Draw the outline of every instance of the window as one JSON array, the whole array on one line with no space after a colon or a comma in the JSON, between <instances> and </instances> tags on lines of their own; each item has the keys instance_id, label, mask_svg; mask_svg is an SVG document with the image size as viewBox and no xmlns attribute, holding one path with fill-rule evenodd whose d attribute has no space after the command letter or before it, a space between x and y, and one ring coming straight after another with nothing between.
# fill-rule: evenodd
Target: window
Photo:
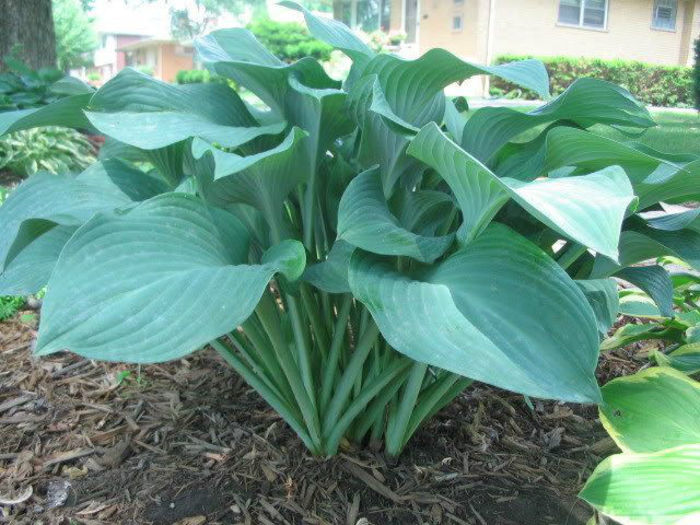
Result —
<instances>
[{"instance_id":1,"label":"window","mask_svg":"<svg viewBox=\"0 0 700 525\"><path fill-rule=\"evenodd\" d=\"M607 6L608 0L560 0L558 18L558 23L588 28L605 29L607 20Z\"/></svg>"},{"instance_id":2,"label":"window","mask_svg":"<svg viewBox=\"0 0 700 525\"><path fill-rule=\"evenodd\" d=\"M462 31L463 27L463 20L462 15L457 15L453 17L452 22L452 30L456 32L458 31Z\"/></svg>"},{"instance_id":3,"label":"window","mask_svg":"<svg viewBox=\"0 0 700 525\"><path fill-rule=\"evenodd\" d=\"M652 28L666 30L675 31L676 27L677 0L655 0L653 5Z\"/></svg>"}]
</instances>

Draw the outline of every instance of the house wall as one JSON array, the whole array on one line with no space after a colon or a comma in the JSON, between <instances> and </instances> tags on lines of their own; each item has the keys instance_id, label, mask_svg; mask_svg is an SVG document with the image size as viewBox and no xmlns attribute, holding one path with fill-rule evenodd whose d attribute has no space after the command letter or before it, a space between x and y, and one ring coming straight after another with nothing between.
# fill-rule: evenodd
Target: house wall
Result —
<instances>
[{"instance_id":1,"label":"house wall","mask_svg":"<svg viewBox=\"0 0 700 525\"><path fill-rule=\"evenodd\" d=\"M116 35L116 49L119 49L127 45L144 39L146 37L134 35ZM123 51L119 51L115 50L116 56L116 72L121 71L126 65L126 53Z\"/></svg>"},{"instance_id":2,"label":"house wall","mask_svg":"<svg viewBox=\"0 0 700 525\"><path fill-rule=\"evenodd\" d=\"M685 25L681 42L682 50L681 63L691 67L694 62L694 41L700 37L700 0L697 0L693 6L693 2L687 2L686 6L685 21Z\"/></svg>"},{"instance_id":3,"label":"house wall","mask_svg":"<svg viewBox=\"0 0 700 525\"><path fill-rule=\"evenodd\" d=\"M160 76L161 80L174 83L177 72L184 69L194 69L193 52L192 47L183 46L174 44L164 44L160 46L160 58L159 62Z\"/></svg>"},{"instance_id":4,"label":"house wall","mask_svg":"<svg viewBox=\"0 0 700 525\"><path fill-rule=\"evenodd\" d=\"M390 19L390 32L394 33L403 32L406 30L403 26L403 0L391 0Z\"/></svg>"},{"instance_id":5,"label":"house wall","mask_svg":"<svg viewBox=\"0 0 700 525\"><path fill-rule=\"evenodd\" d=\"M479 51L480 45L479 41L485 34L483 24L479 19L479 14L483 15L484 8L489 6L480 0L465 0L460 3L456 3L452 0L421 0L419 10L419 42L420 52L423 53L432 48L439 47L447 49L456 55L466 59L474 59ZM453 30L453 20L455 16L462 16L462 30Z\"/></svg>"},{"instance_id":6,"label":"house wall","mask_svg":"<svg viewBox=\"0 0 700 525\"><path fill-rule=\"evenodd\" d=\"M691 31L694 8L687 9L687 1L679 0L675 32L651 29L653 5L653 0L608 0L607 28L602 30L568 27L557 24L559 0L496 0L496 19L494 39L494 55L513 53L547 56L558 55L629 59L662 64L686 64L688 46L683 37ZM478 0L480 6L487 6L490 0ZM689 0L693 8L696 0Z\"/></svg>"}]
</instances>

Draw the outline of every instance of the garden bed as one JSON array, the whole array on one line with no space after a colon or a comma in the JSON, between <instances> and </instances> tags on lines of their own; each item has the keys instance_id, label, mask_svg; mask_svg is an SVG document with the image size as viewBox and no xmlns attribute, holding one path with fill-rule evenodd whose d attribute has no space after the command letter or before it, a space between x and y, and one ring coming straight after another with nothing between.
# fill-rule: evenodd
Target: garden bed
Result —
<instances>
[{"instance_id":1,"label":"garden bed","mask_svg":"<svg viewBox=\"0 0 700 525\"><path fill-rule=\"evenodd\" d=\"M312 457L274 411L211 351L202 351L177 363L142 367L97 363L64 352L41 360L31 356L35 316L23 313L0 325L0 500L27 499L14 505L0 504L0 523L187 523L460 523L481 524L584 523L592 512L575 494L598 461L616 449L598 422L595 407L536 401L532 411L521 396L481 385L469 389L420 430L396 463L388 463L382 453L345 446L340 456L327 460ZM608 353L599 369L602 382L633 371L642 363L631 350Z\"/></svg>"}]
</instances>

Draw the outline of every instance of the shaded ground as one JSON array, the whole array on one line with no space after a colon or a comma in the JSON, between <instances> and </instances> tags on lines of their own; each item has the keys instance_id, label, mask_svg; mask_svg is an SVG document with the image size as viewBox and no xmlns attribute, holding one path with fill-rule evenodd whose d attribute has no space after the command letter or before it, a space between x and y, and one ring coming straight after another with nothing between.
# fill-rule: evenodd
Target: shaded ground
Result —
<instances>
[{"instance_id":1,"label":"shaded ground","mask_svg":"<svg viewBox=\"0 0 700 525\"><path fill-rule=\"evenodd\" d=\"M599 459L615 450L590 407L537 401L532 412L521 397L481 385L470 389L419 431L397 463L389 465L381 453L347 448L337 457L325 461L308 455L292 432L258 396L212 352L204 351L175 363L138 368L92 362L67 353L37 360L30 353L34 320L25 314L0 325L0 523L145 523L193 525L208 523L315 523L384 524L388 523L529 524L583 524L592 512L574 496ZM639 366L629 352L612 353L600 367L603 381Z\"/></svg>"}]
</instances>

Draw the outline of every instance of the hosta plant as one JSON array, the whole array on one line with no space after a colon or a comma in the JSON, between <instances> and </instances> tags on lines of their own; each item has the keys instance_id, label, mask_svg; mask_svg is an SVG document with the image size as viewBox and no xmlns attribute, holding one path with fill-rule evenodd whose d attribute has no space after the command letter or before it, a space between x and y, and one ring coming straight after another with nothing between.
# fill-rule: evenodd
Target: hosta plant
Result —
<instances>
[{"instance_id":1,"label":"hosta plant","mask_svg":"<svg viewBox=\"0 0 700 525\"><path fill-rule=\"evenodd\" d=\"M648 294L636 288L629 288L620 291L619 313L639 320L639 323L624 324L600 344L602 351L613 350L636 342L659 341L662 348L652 350L649 354L650 360L662 366L669 366L689 374L700 372L700 275L673 258L663 257L658 261L663 267L671 269L672 299L673 309L663 314ZM697 217L700 208L691 211Z\"/></svg>"},{"instance_id":2,"label":"hosta plant","mask_svg":"<svg viewBox=\"0 0 700 525\"><path fill-rule=\"evenodd\" d=\"M599 464L582 489L580 496L601 512L624 524L668 525L677 524L694 524L700 521L700 414L700 383L671 368L655 367L609 382L602 388L603 402L600 408L601 421L622 452L609 457Z\"/></svg>"},{"instance_id":3,"label":"hosta plant","mask_svg":"<svg viewBox=\"0 0 700 525\"><path fill-rule=\"evenodd\" d=\"M640 261L669 253L697 265L697 236L676 221L665 230L637 213L663 200L676 203L698 198L700 162L691 156L670 157L640 146L600 138L586 130L599 123L638 133L655 124L647 111L619 86L583 78L558 97L527 114L504 108L484 108L464 116L443 93L444 86L477 75L495 75L548 97L548 78L542 64L533 60L495 66L477 66L436 48L415 61L373 52L340 22L315 17L290 1L287 6L303 11L310 33L351 57L354 66L343 82L330 78L318 62L307 57L288 65L271 54L245 29L220 30L196 42L200 60L212 72L248 90L244 100L224 84L172 86L127 69L95 92L78 93L45 108L0 116L0 133L46 124L95 128L108 137L99 162L78 175L35 175L18 188L0 209L0 293L28 293L48 283L35 353L43 355L66 349L93 359L147 363L176 359L209 344L278 411L315 455L334 454L344 442L384 442L387 453L397 455L418 427L475 380L531 396L590 403L602 400L594 374L600 337L614 321L618 307L614 275L645 287L657 274L627 268ZM537 129L537 138L523 143L521 134Z\"/></svg>"}]
</instances>

